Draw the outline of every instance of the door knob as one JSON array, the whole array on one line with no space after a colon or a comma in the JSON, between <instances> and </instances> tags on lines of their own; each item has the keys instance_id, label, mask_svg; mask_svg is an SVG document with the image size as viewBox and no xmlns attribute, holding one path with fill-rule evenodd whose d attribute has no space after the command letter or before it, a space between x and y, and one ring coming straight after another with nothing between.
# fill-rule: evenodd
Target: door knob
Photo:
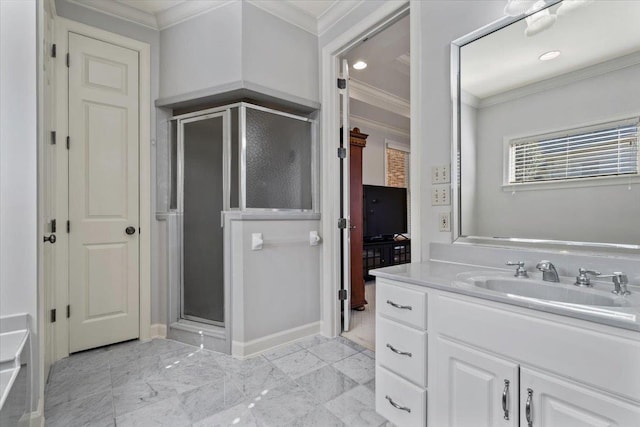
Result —
<instances>
[{"instance_id":1,"label":"door knob","mask_svg":"<svg viewBox=\"0 0 640 427\"><path fill-rule=\"evenodd\" d=\"M50 236L46 236L43 238L44 242L48 242L52 244L54 244L56 242L56 238L55 234L51 234Z\"/></svg>"},{"instance_id":2,"label":"door knob","mask_svg":"<svg viewBox=\"0 0 640 427\"><path fill-rule=\"evenodd\" d=\"M131 226L128 226L125 230L125 231L127 235L131 235L135 234L135 227Z\"/></svg>"}]
</instances>

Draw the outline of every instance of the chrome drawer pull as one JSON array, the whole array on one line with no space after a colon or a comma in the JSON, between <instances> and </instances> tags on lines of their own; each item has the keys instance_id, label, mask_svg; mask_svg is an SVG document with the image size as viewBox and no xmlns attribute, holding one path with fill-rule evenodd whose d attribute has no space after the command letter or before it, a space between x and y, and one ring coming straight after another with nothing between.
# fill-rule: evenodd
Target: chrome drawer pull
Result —
<instances>
[{"instance_id":1,"label":"chrome drawer pull","mask_svg":"<svg viewBox=\"0 0 640 427\"><path fill-rule=\"evenodd\" d=\"M412 310L412 306L406 306L397 304L390 300L387 300L386 303L394 307L399 309L403 309Z\"/></svg>"},{"instance_id":2,"label":"chrome drawer pull","mask_svg":"<svg viewBox=\"0 0 640 427\"><path fill-rule=\"evenodd\" d=\"M505 420L509 420L509 411L507 403L510 381L505 379L504 382L504 387L502 397L502 407L504 414L504 418Z\"/></svg>"},{"instance_id":3,"label":"chrome drawer pull","mask_svg":"<svg viewBox=\"0 0 640 427\"><path fill-rule=\"evenodd\" d=\"M532 405L532 398L533 390L529 388L527 390L528 395L527 397L525 410L527 423L528 423L528 427L533 427L532 412L531 413Z\"/></svg>"},{"instance_id":4,"label":"chrome drawer pull","mask_svg":"<svg viewBox=\"0 0 640 427\"><path fill-rule=\"evenodd\" d=\"M393 352L397 354L407 356L412 357L412 353L398 350L395 348L390 344L386 344L386 347L390 349Z\"/></svg>"},{"instance_id":5,"label":"chrome drawer pull","mask_svg":"<svg viewBox=\"0 0 640 427\"><path fill-rule=\"evenodd\" d=\"M394 402L392 398L390 396L386 395L385 397L393 407L399 410L405 411L409 413L411 413L411 409L407 407L402 406Z\"/></svg>"}]
</instances>

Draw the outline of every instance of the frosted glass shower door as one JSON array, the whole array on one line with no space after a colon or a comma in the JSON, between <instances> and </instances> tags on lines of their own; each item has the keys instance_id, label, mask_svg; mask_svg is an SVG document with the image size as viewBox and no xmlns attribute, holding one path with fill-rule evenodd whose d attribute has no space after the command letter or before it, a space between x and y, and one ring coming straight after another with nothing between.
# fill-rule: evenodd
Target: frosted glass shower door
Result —
<instances>
[{"instance_id":1,"label":"frosted glass shower door","mask_svg":"<svg viewBox=\"0 0 640 427\"><path fill-rule=\"evenodd\" d=\"M181 318L218 325L224 325L223 230L221 226L221 213L225 208L225 177L224 168L227 142L228 112L180 120L180 135L178 143L180 171L179 175L181 194L179 194L179 209L182 213L182 272L181 295Z\"/></svg>"}]
</instances>

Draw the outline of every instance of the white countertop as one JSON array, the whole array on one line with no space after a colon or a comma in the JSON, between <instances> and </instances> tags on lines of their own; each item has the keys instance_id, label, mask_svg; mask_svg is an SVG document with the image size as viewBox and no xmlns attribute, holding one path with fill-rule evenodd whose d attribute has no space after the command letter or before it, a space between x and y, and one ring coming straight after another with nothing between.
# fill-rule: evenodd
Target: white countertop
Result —
<instances>
[{"instance_id":1,"label":"white countertop","mask_svg":"<svg viewBox=\"0 0 640 427\"><path fill-rule=\"evenodd\" d=\"M479 298L524 307L530 309L557 314L635 331L640 331L640 305L633 305L618 307L591 306L556 302L530 298L519 297L515 298L504 293L478 287L462 286L456 283L456 276L461 273L473 271L485 271L504 272L510 270L455 263L429 261L431 262L403 264L379 269L371 270L371 274L380 278L388 279ZM604 292L608 292L614 286L606 282L594 282L596 290L600 289ZM633 300L637 301L640 294L640 286L628 286L633 295ZM534 278L541 277L541 274L528 273Z\"/></svg>"}]
</instances>

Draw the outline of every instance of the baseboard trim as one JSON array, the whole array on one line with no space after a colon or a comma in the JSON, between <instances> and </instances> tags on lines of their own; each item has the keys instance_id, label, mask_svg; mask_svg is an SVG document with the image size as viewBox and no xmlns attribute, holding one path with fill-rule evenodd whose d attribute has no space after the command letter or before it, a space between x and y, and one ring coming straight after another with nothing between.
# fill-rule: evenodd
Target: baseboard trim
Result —
<instances>
[{"instance_id":1,"label":"baseboard trim","mask_svg":"<svg viewBox=\"0 0 640 427\"><path fill-rule=\"evenodd\" d=\"M152 339L155 338L166 338L167 334L167 326L164 324L152 324L150 328L150 334Z\"/></svg>"},{"instance_id":2,"label":"baseboard trim","mask_svg":"<svg viewBox=\"0 0 640 427\"><path fill-rule=\"evenodd\" d=\"M38 401L38 406L37 411L31 412L28 417L24 417L27 419L21 419L18 426L23 427L21 426L28 427L45 427L44 406L44 399L40 398Z\"/></svg>"},{"instance_id":3,"label":"baseboard trim","mask_svg":"<svg viewBox=\"0 0 640 427\"><path fill-rule=\"evenodd\" d=\"M246 358L297 340L320 333L321 327L321 321L311 323L287 330L246 342L232 341L232 356L240 358Z\"/></svg>"}]
</instances>

